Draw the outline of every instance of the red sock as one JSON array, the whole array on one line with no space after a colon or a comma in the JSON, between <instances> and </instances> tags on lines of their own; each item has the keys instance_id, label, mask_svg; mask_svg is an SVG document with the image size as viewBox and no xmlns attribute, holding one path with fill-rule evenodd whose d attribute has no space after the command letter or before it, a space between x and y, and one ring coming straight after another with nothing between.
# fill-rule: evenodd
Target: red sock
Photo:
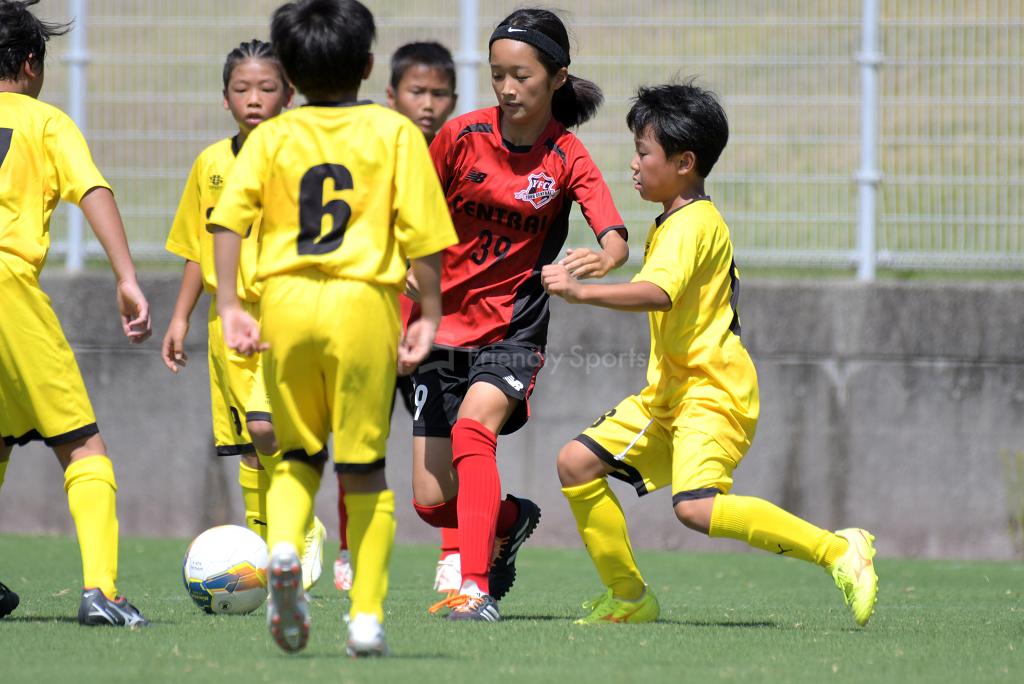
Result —
<instances>
[{"instance_id":1,"label":"red sock","mask_svg":"<svg viewBox=\"0 0 1024 684\"><path fill-rule=\"evenodd\" d=\"M459 553L459 544L458 529L451 527L441 527L440 557L441 561L451 555Z\"/></svg>"},{"instance_id":2,"label":"red sock","mask_svg":"<svg viewBox=\"0 0 1024 684\"><path fill-rule=\"evenodd\" d=\"M413 506L420 518L429 525L439 528L454 528L458 526L457 508L458 496L440 504L429 506L420 504L413 500Z\"/></svg>"},{"instance_id":3,"label":"red sock","mask_svg":"<svg viewBox=\"0 0 1024 684\"><path fill-rule=\"evenodd\" d=\"M508 536L508 533L517 520L520 512L519 505L512 500L506 499L501 501L496 526L496 532L497 536L502 537Z\"/></svg>"},{"instance_id":4,"label":"red sock","mask_svg":"<svg viewBox=\"0 0 1024 684\"><path fill-rule=\"evenodd\" d=\"M458 516L459 547L463 582L472 579L483 593L489 593L488 577L500 503L501 485L496 460L496 435L478 422L468 419L459 419L453 427L451 435L453 459L459 479Z\"/></svg>"},{"instance_id":5,"label":"red sock","mask_svg":"<svg viewBox=\"0 0 1024 684\"><path fill-rule=\"evenodd\" d=\"M340 544L340 550L348 550L347 529L347 511L344 499L345 493L342 482L341 475L337 474L338 502L339 532Z\"/></svg>"}]
</instances>

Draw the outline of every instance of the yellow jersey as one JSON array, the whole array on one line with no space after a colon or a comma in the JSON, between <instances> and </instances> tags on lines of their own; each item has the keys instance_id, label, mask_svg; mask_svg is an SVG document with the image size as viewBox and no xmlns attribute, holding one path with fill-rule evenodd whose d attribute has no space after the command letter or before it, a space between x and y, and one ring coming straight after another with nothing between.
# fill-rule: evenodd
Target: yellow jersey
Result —
<instances>
[{"instance_id":1,"label":"yellow jersey","mask_svg":"<svg viewBox=\"0 0 1024 684\"><path fill-rule=\"evenodd\" d=\"M204 149L195 160L185 185L165 247L169 252L200 265L205 291L216 296L217 284L213 250L213 236L206 229L206 224L224 188L226 179L239 151L235 136L217 142ZM242 243L237 282L237 294L242 301L256 302L261 290L254 280L259 251L259 218L258 213Z\"/></svg>"},{"instance_id":2,"label":"yellow jersey","mask_svg":"<svg viewBox=\"0 0 1024 684\"><path fill-rule=\"evenodd\" d=\"M741 341L737 305L739 278L728 227L710 199L701 199L658 218L647 237L643 267L633 280L653 283L666 292L673 303L670 311L649 313L651 344L647 378L648 384L639 395L655 420L667 425L686 425L712 436L735 457L742 457L751 443L759 412L758 382L754 365Z\"/></svg>"},{"instance_id":3,"label":"yellow jersey","mask_svg":"<svg viewBox=\"0 0 1024 684\"><path fill-rule=\"evenodd\" d=\"M94 165L87 143L72 119L57 108L28 96L15 93L0 92L0 250L17 255L32 265L37 276L44 265L50 245L49 221L60 198L77 204L91 190L98 187L111 188Z\"/></svg>"},{"instance_id":4,"label":"yellow jersey","mask_svg":"<svg viewBox=\"0 0 1024 684\"><path fill-rule=\"evenodd\" d=\"M332 277L358 280L401 290L404 286L407 260L430 255L458 242L424 138L408 117L367 101L345 104L307 105L280 115L258 126L245 142L209 223L243 235L257 214L262 210L262 239L257 270L257 280L314 267Z\"/></svg>"}]
</instances>

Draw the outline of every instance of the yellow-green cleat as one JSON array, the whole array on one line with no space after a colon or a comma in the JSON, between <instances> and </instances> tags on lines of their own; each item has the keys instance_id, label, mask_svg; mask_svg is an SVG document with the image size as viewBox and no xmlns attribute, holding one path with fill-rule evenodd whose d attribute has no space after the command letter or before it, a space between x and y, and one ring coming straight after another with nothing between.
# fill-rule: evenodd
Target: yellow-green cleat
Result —
<instances>
[{"instance_id":1,"label":"yellow-green cleat","mask_svg":"<svg viewBox=\"0 0 1024 684\"><path fill-rule=\"evenodd\" d=\"M323 549L326 537L326 531L325 527L318 517L314 516L311 524L306 533L304 549L301 559L301 566L304 591L310 591L319 580L322 573Z\"/></svg>"},{"instance_id":2,"label":"yellow-green cleat","mask_svg":"<svg viewBox=\"0 0 1024 684\"><path fill-rule=\"evenodd\" d=\"M645 586L644 594L638 599L631 601L614 598L612 589L607 589L605 593L583 604L584 609L591 612L586 617L576 620L574 624L592 624L605 622L614 623L638 623L653 622L657 620L660 614L660 607L656 598L649 586Z\"/></svg>"},{"instance_id":3,"label":"yellow-green cleat","mask_svg":"<svg viewBox=\"0 0 1024 684\"><path fill-rule=\"evenodd\" d=\"M828 570L832 576L836 585L843 593L845 602L858 625L864 626L872 616L877 598L878 579L873 566L873 559L876 553L872 543L876 537L865 530L856 528L837 530L835 534L847 540L849 544L848 550Z\"/></svg>"}]
</instances>

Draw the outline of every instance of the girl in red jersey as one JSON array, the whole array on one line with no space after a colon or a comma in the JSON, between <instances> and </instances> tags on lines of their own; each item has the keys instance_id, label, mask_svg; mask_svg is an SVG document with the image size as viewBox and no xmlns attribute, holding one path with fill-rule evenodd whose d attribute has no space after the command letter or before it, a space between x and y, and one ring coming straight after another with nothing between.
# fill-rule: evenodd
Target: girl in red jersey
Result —
<instances>
[{"instance_id":1,"label":"girl in red jersey","mask_svg":"<svg viewBox=\"0 0 1024 684\"><path fill-rule=\"evenodd\" d=\"M528 399L543 362L549 316L548 299L540 280L541 267L559 259L567 234L571 202L579 204L602 249L570 249L560 262L577 278L600 277L627 260L626 232L603 178L580 141L567 130L591 118L604 98L594 83L569 75L569 42L565 26L555 14L541 9L521 9L502 20L490 38L490 70L498 106L472 112L449 121L437 134L430 149L461 243L444 251L442 280L443 314L432 352L414 374L414 506L422 519L437 527L458 527L463 586L440 605L451 607L448 620L500 620L497 604L514 582L516 552L540 521L540 510L533 502L510 495L503 501L495 455L497 434L510 434L524 425L529 415ZM412 307L410 321L418 317L418 307Z\"/></svg>"}]
</instances>

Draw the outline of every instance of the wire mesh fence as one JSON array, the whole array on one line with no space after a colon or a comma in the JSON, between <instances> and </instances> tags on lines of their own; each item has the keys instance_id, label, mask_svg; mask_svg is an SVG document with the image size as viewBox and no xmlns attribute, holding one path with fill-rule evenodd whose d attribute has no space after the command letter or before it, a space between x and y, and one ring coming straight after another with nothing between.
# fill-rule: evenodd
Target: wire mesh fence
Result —
<instances>
[{"instance_id":1,"label":"wire mesh fence","mask_svg":"<svg viewBox=\"0 0 1024 684\"><path fill-rule=\"evenodd\" d=\"M637 86L693 77L719 94L730 118L731 139L707 186L728 221L742 264L851 268L855 263L857 190L854 176L859 162L861 5L849 0L717 0L563 0L558 4L574 36L572 72L599 84L606 94L606 105L578 132L604 173L630 230L634 255L639 254L648 224L661 209L639 199L631 188L629 163L634 145L623 120ZM1014 269L1024 267L1024 84L1024 4L1016 0L890 0L882 2L879 134L880 185L877 239L879 266L894 268ZM222 104L220 71L224 56L238 41L267 36L268 18L279 0L180 0L162 4L147 0L89 0L87 135L97 162L117 192L135 254L146 260L172 259L162 247L189 166L201 148L236 131ZM389 54L409 40L435 39L457 48L458 0L392 0L368 3L378 19L377 65L361 94L382 102ZM59 38L52 46L44 99L65 107L68 74L60 55L66 44ZM478 50L484 51L489 30L514 6L509 2L479 0ZM485 62L477 70L477 107L494 103ZM576 211L569 242L586 245L594 240ZM54 219L55 250L63 251L67 212ZM45 2L40 12L58 19L65 3ZM89 253L99 253L95 241L87 240Z\"/></svg>"}]
</instances>

